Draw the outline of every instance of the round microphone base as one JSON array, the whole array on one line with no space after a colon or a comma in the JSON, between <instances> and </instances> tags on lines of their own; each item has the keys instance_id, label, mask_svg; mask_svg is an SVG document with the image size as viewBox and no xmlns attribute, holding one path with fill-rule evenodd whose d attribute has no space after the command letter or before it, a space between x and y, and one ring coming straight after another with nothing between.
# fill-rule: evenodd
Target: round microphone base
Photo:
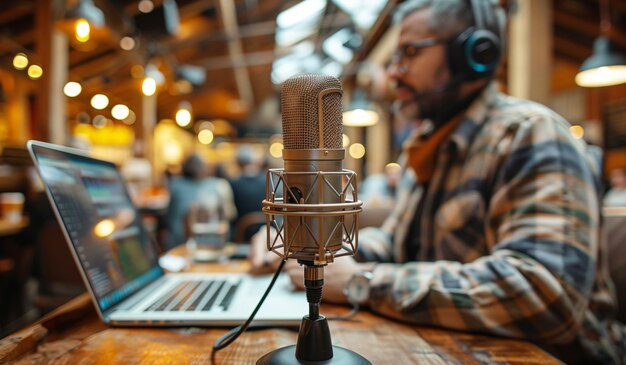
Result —
<instances>
[{"instance_id":1,"label":"round microphone base","mask_svg":"<svg viewBox=\"0 0 626 365\"><path fill-rule=\"evenodd\" d=\"M260 358L256 363L258 365L282 365L291 364L314 365L372 365L372 363L360 355L350 350L337 346L333 346L333 357L327 360L315 361L310 361L300 360L295 357L296 349L295 344L272 351Z\"/></svg>"}]
</instances>

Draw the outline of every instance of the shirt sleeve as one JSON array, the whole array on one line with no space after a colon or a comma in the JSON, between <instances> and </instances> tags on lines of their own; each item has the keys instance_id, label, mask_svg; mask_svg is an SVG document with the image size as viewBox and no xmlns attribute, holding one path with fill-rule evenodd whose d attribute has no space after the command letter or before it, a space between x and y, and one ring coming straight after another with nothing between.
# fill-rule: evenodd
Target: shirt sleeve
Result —
<instances>
[{"instance_id":1,"label":"shirt sleeve","mask_svg":"<svg viewBox=\"0 0 626 365\"><path fill-rule=\"evenodd\" d=\"M510 128L497 146L494 158L498 159L498 168L490 194L485 221L486 239L490 254L468 263L442 261L399 264L379 264L374 271L370 301L372 310L401 320L450 328L559 343L569 342L578 332L593 284L598 244L599 208L593 168L586 157L584 145L570 138L567 123L545 115L534 115Z\"/></svg>"},{"instance_id":2,"label":"shirt sleeve","mask_svg":"<svg viewBox=\"0 0 626 365\"><path fill-rule=\"evenodd\" d=\"M359 244L355 259L359 261L393 262L397 256L394 252L394 248L395 234L398 229L402 229L402 222L406 221L405 216L412 213L414 207L410 204L417 200L421 191L417 184L414 172L410 169L405 169L397 188L396 195L396 203L389 216L384 221L381 227L369 227L359 230Z\"/></svg>"}]
</instances>

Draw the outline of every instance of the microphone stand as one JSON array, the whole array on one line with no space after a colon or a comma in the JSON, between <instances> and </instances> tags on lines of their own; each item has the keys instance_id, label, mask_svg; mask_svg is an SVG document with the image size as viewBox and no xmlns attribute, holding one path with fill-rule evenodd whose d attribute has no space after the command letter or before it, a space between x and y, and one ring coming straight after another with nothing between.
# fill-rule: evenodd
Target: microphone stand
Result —
<instances>
[{"instance_id":1,"label":"microphone stand","mask_svg":"<svg viewBox=\"0 0 626 365\"><path fill-rule=\"evenodd\" d=\"M332 345L331 337L327 318L320 314L320 305L322 296L324 265L315 265L312 261L297 260L304 268L304 280L307 299L309 306L309 314L303 317L300 327L296 345L287 346L273 351L260 358L256 364L260 365L273 364L277 365L290 364L319 364L330 365L334 364L341 365L372 365L369 361L360 355L348 349Z\"/></svg>"}]
</instances>

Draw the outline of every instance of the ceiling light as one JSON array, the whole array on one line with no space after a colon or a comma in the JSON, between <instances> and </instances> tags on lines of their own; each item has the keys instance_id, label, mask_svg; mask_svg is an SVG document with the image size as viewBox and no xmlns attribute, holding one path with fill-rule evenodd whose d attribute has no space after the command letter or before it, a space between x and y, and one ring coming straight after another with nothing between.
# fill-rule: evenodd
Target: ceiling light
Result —
<instances>
[{"instance_id":1,"label":"ceiling light","mask_svg":"<svg viewBox=\"0 0 626 365\"><path fill-rule=\"evenodd\" d=\"M353 143L349 148L349 154L352 158L357 159L361 159L365 154L365 148L362 144L358 143Z\"/></svg>"},{"instance_id":2,"label":"ceiling light","mask_svg":"<svg viewBox=\"0 0 626 365\"><path fill-rule=\"evenodd\" d=\"M626 83L626 58L622 55L617 53L613 50L609 36L611 28L609 6L609 0L600 0L600 21L601 35L594 42L592 55L584 61L580 68L580 72L576 75L575 80L576 84L583 87L599 87L616 85Z\"/></svg>"},{"instance_id":3,"label":"ceiling light","mask_svg":"<svg viewBox=\"0 0 626 365\"><path fill-rule=\"evenodd\" d=\"M572 136L576 139L581 139L584 137L585 131L583 127L579 125L572 125L569 129Z\"/></svg>"},{"instance_id":4,"label":"ceiling light","mask_svg":"<svg viewBox=\"0 0 626 365\"><path fill-rule=\"evenodd\" d=\"M601 36L594 41L594 51L591 57L585 60L581 66L580 71L576 76L575 80L578 85L584 87L599 87L616 85L626 83L626 58L612 50L611 43L607 37Z\"/></svg>"},{"instance_id":5,"label":"ceiling light","mask_svg":"<svg viewBox=\"0 0 626 365\"><path fill-rule=\"evenodd\" d=\"M344 133L343 135L342 133L342 147L345 148L349 146L350 144L350 140L349 136Z\"/></svg>"},{"instance_id":6,"label":"ceiling light","mask_svg":"<svg viewBox=\"0 0 626 365\"><path fill-rule=\"evenodd\" d=\"M347 109L343 114L343 124L346 126L362 127L371 126L377 124L379 119L379 115L374 105L370 102L367 99L364 91L360 89L355 90L353 99Z\"/></svg>"},{"instance_id":7,"label":"ceiling light","mask_svg":"<svg viewBox=\"0 0 626 365\"><path fill-rule=\"evenodd\" d=\"M212 131L208 129L202 129L198 134L198 138L199 142L206 145L210 144L213 140L214 139L214 135Z\"/></svg>"},{"instance_id":8,"label":"ceiling light","mask_svg":"<svg viewBox=\"0 0 626 365\"><path fill-rule=\"evenodd\" d=\"M67 82L63 89L65 95L69 97L74 97L78 96L81 92L82 88L80 84L76 82Z\"/></svg>"},{"instance_id":9,"label":"ceiling light","mask_svg":"<svg viewBox=\"0 0 626 365\"><path fill-rule=\"evenodd\" d=\"M122 120L123 123L127 125L132 125L135 123L136 119L136 114L131 110L129 110L129 114L126 118Z\"/></svg>"},{"instance_id":10,"label":"ceiling light","mask_svg":"<svg viewBox=\"0 0 626 365\"><path fill-rule=\"evenodd\" d=\"M282 158L283 148L284 150L284 145L280 142L275 142L270 145L269 150L270 155L275 158Z\"/></svg>"},{"instance_id":11,"label":"ceiling light","mask_svg":"<svg viewBox=\"0 0 626 365\"><path fill-rule=\"evenodd\" d=\"M91 98L91 102L90 103L93 108L99 110L101 110L107 107L109 103L109 101L108 97L102 94L96 94Z\"/></svg>"},{"instance_id":12,"label":"ceiling light","mask_svg":"<svg viewBox=\"0 0 626 365\"><path fill-rule=\"evenodd\" d=\"M90 23L90 25L97 27L105 27L105 18L103 12L94 4L92 0L79 0L76 6L72 9L67 12L65 16L66 19L71 19L76 20L83 19Z\"/></svg>"},{"instance_id":13,"label":"ceiling light","mask_svg":"<svg viewBox=\"0 0 626 365\"><path fill-rule=\"evenodd\" d=\"M136 42L134 38L129 36L124 36L120 41L120 48L122 48L124 50L129 51L135 48Z\"/></svg>"},{"instance_id":14,"label":"ceiling light","mask_svg":"<svg viewBox=\"0 0 626 365\"><path fill-rule=\"evenodd\" d=\"M83 42L83 43L88 41L90 37L90 26L87 20L81 18L76 22L75 29L75 37L79 42Z\"/></svg>"},{"instance_id":15,"label":"ceiling light","mask_svg":"<svg viewBox=\"0 0 626 365\"><path fill-rule=\"evenodd\" d=\"M153 78L149 77L147 77L143 80L142 85L142 93L146 96L150 96L155 94L156 90L157 87L156 82Z\"/></svg>"},{"instance_id":16,"label":"ceiling light","mask_svg":"<svg viewBox=\"0 0 626 365\"><path fill-rule=\"evenodd\" d=\"M27 71L28 75L31 79L36 79L40 78L43 74L43 69L38 65L34 65L34 64L30 66Z\"/></svg>"},{"instance_id":17,"label":"ceiling light","mask_svg":"<svg viewBox=\"0 0 626 365\"><path fill-rule=\"evenodd\" d=\"M154 8L154 3L150 0L141 0L138 4L138 10L143 13L150 13Z\"/></svg>"},{"instance_id":18,"label":"ceiling light","mask_svg":"<svg viewBox=\"0 0 626 365\"><path fill-rule=\"evenodd\" d=\"M121 121L122 120L126 119L129 115L130 110L129 110L128 106L127 106L123 104L118 104L114 106L113 107L111 111L111 115L116 119Z\"/></svg>"},{"instance_id":19,"label":"ceiling light","mask_svg":"<svg viewBox=\"0 0 626 365\"><path fill-rule=\"evenodd\" d=\"M181 102L178 111L176 112L175 119L176 123L181 127L185 127L189 125L191 122L192 118L191 109L191 105L187 102Z\"/></svg>"},{"instance_id":20,"label":"ceiling light","mask_svg":"<svg viewBox=\"0 0 626 365\"><path fill-rule=\"evenodd\" d=\"M23 53L17 53L13 59L13 65L15 69L21 70L25 69L28 65L29 61L27 56Z\"/></svg>"}]
</instances>

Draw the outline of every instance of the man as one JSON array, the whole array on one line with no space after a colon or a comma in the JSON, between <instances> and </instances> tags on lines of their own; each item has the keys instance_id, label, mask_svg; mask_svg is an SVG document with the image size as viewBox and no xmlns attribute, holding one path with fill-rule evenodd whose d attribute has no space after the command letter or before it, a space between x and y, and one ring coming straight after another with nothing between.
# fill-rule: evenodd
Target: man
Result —
<instances>
[{"instance_id":1,"label":"man","mask_svg":"<svg viewBox=\"0 0 626 365\"><path fill-rule=\"evenodd\" d=\"M359 231L358 261L344 257L325 267L324 299L335 302L347 302L343 291L354 277L368 277L369 293L366 303L372 311L407 322L531 340L569 363L624 363L624 329L612 319L615 301L599 241L599 188L595 181L599 171L584 143L571 137L568 123L549 109L533 102L511 98L498 92L492 82L494 68L480 67L473 69L458 64L464 55L486 51L479 59L499 63L504 15L500 8L483 0L474 0L472 6L465 0L417 0L402 3L396 16L401 28L398 47L387 72L396 85L396 105L399 112L423 121L405 146L407 165L415 173L406 175L400 187L397 208L381 228ZM477 16L500 20L489 29L500 39L484 39L486 47L464 51L465 31L478 23ZM260 267L262 258L256 246L252 258L253 267ZM292 280L301 286L301 271L291 267Z\"/></svg>"}]
</instances>

